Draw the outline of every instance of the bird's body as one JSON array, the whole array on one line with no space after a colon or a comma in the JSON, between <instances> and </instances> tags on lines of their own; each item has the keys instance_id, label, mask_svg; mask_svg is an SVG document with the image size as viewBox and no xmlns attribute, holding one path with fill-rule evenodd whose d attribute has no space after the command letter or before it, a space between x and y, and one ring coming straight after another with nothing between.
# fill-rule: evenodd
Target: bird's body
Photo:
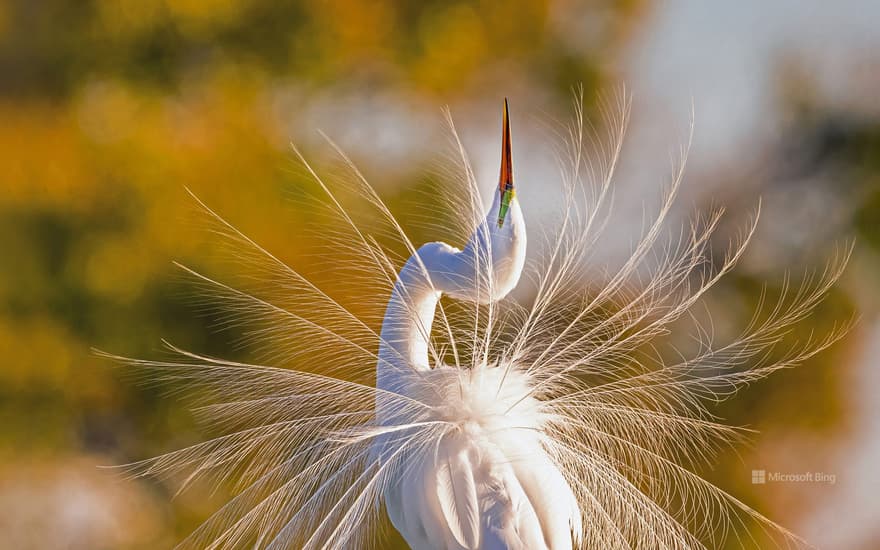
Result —
<instances>
[{"instance_id":1,"label":"bird's body","mask_svg":"<svg viewBox=\"0 0 880 550\"><path fill-rule=\"evenodd\" d=\"M526 266L526 227L513 183L509 125L505 103L501 178L487 214L481 207L477 186L462 150L466 191L442 196L462 218L461 249L438 241L416 246L359 171L338 148L353 177L355 193L389 228L396 252L362 229L321 176L298 154L336 222L329 234L354 268L342 280L356 275L361 309L375 308L381 329L239 231L199 201L236 258L247 262L249 273L238 288L185 268L202 288L221 303L223 326L239 326L243 314L255 325L247 333L265 364L229 361L171 348L179 358L169 361L122 360L177 391L193 387L202 401L196 413L223 433L204 442L130 465L132 473L184 479L181 490L202 479L231 489L230 500L180 544L189 548L338 549L380 547L382 525L389 521L414 550L532 550L664 548L680 550L721 546L725 536L741 536L732 524L748 519L785 544L799 539L687 468L737 437L737 431L714 421L703 402L726 399L748 383L810 358L840 338L847 328L780 350L785 335L819 303L839 275L845 259L795 290L785 286L776 305L730 342L716 345L696 320L697 350L689 360L665 361L656 344L738 260L752 232L747 232L720 261L707 247L721 214L713 213L664 245L658 241L682 174L676 175L656 219L647 227L624 264L591 287L584 284L580 271L607 222L610 186L627 114L612 124L611 147L597 147L607 156L585 161L582 111L571 128L559 227L550 234L530 280L533 298L527 307L509 298ZM582 191L583 177L596 184Z\"/></svg>"},{"instance_id":2,"label":"bird's body","mask_svg":"<svg viewBox=\"0 0 880 550\"><path fill-rule=\"evenodd\" d=\"M428 372L425 381L439 391L426 401L436 403L437 417L455 424L433 447L407 458L404 475L386 488L384 498L391 522L413 549L572 549L572 533L578 533L580 514L576 500L566 480L542 449L540 409L533 400L518 404L513 412L506 411L522 394L524 381L517 375L509 375L501 395L496 395L504 369L500 367L487 368L465 376L463 386L459 385L460 375L455 368L441 367Z\"/></svg>"}]
</instances>

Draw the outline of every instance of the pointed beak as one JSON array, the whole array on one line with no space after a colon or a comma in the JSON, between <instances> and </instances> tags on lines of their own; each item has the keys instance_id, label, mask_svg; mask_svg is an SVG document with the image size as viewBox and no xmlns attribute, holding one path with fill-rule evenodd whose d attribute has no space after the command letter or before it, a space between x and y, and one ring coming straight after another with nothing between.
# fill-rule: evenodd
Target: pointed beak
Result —
<instances>
[{"instance_id":1,"label":"pointed beak","mask_svg":"<svg viewBox=\"0 0 880 550\"><path fill-rule=\"evenodd\" d=\"M500 203L497 222L500 229L503 225L512 201L515 195L513 180L511 149L511 144L508 101L505 97L504 104L503 119L502 152L499 182Z\"/></svg>"},{"instance_id":2,"label":"pointed beak","mask_svg":"<svg viewBox=\"0 0 880 550\"><path fill-rule=\"evenodd\" d=\"M501 164L499 182L499 189L502 193L506 190L513 191L513 177L512 166L510 129L508 100L505 98L504 102L503 121L502 149Z\"/></svg>"}]
</instances>

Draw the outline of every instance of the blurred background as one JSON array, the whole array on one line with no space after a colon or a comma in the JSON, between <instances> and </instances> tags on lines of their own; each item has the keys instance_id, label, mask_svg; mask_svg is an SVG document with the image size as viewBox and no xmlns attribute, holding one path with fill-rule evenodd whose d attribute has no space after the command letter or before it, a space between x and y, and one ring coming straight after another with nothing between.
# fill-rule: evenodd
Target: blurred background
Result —
<instances>
[{"instance_id":1,"label":"blurred background","mask_svg":"<svg viewBox=\"0 0 880 550\"><path fill-rule=\"evenodd\" d=\"M856 550L880 546L880 320L880 2L807 2L493 1L465 2L194 0L8 0L0 3L0 395L0 548L168 548L216 509L223 496L197 490L172 498L175 488L155 480L128 481L96 466L129 462L198 441L201 435L184 402L163 397L161 388L140 388L89 351L93 347L130 356L155 358L163 337L185 348L216 355L240 354L187 301L190 285L170 263L176 259L221 275L226 266L210 263L211 236L187 223L193 206L184 185L268 248L298 267L308 263L303 233L310 216L284 199L303 179L288 145L295 141L320 168L328 149L315 131L322 128L348 151L396 212L404 206L408 188L437 185L435 162L448 143L440 108L449 105L481 180L490 188L497 173L501 97L511 98L517 177L531 228L547 222L556 170L546 146L548 122L571 119L571 86L583 83L588 117L601 128L596 99L625 85L633 97L633 115L616 190L617 209L597 259L613 264L625 253L670 175L669 155L686 142L693 109L695 134L676 222L716 204L727 206L732 232L763 199L761 222L745 260L708 300L716 326L733 334L747 323L763 281L778 290L787 269L796 274L823 264L837 246L855 238L853 260L831 296L801 330L823 331L856 315L859 324L844 341L800 367L754 385L715 411L729 422L759 430L749 445L723 455L700 473L822 548ZM823 481L752 484L752 471L825 474Z\"/></svg>"}]
</instances>

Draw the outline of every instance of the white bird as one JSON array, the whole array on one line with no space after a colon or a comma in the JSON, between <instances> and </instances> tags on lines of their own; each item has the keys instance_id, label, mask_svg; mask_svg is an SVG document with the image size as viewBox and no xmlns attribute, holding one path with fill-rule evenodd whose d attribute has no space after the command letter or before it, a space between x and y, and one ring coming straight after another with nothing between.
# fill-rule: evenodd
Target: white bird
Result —
<instances>
[{"instance_id":1,"label":"white bird","mask_svg":"<svg viewBox=\"0 0 880 550\"><path fill-rule=\"evenodd\" d=\"M486 217L461 251L443 242L427 243L409 258L397 277L382 325L377 372L377 388L423 402L431 407L423 420L444 422L448 430L422 452L410 454L402 459L404 475L388 485L383 493L390 520L413 549L571 549L581 530L580 513L576 497L561 472L545 450L541 435L544 419L537 402L528 395L529 381L519 371L479 361L463 373L457 366L431 365L428 353L435 310L442 295L479 303L495 302L508 294L518 283L526 258L526 228L513 183L508 105L505 100L501 166L498 189ZM397 426L403 420L380 397L377 401L377 419L381 425ZM380 456L393 455L394 440L377 442Z\"/></svg>"},{"instance_id":2,"label":"white bird","mask_svg":"<svg viewBox=\"0 0 880 550\"><path fill-rule=\"evenodd\" d=\"M322 266L350 299L336 298L197 200L234 259L247 266L247 276L232 285L182 266L210 302L223 327L246 328L243 337L253 345L254 363L218 359L167 346L177 356L163 362L112 357L134 367L147 381L177 393L192 391L197 399L196 416L221 433L202 442L126 466L131 475L176 479L181 492L201 483L229 495L229 501L179 544L183 548L386 548L388 521L415 550L452 549L707 548L731 542L762 544L748 529L760 529L783 545L800 539L700 476L695 469L741 433L715 421L706 404L729 398L744 386L779 369L799 364L840 339L848 326L807 341L787 343L790 327L806 318L839 277L848 253L795 289L786 281L776 304L754 319L739 336L721 343L689 312L739 259L754 229L753 223L723 258L712 258L709 243L722 212L698 218L689 228L663 242L663 228L681 180L680 168L663 196L662 206L623 264L586 284L582 270L609 220L612 179L629 111L625 100L609 123L610 139L586 136L580 103L563 152L563 193L557 226L539 232L547 238L528 271L525 221L514 189L508 111L505 101L501 175L488 215L482 208L478 186L456 135L464 188L435 195L431 215L445 203L457 218L450 241L464 244L461 250L438 241L416 247L397 219L342 151L328 139L349 172L341 195L294 149L315 187L300 189L311 219L331 218L318 236L330 257ZM658 352L671 328L684 331L689 320L696 344L690 357ZM530 301L524 306L508 296L527 269ZM369 210L370 225L359 224L355 211ZM357 208L346 206L345 197L356 197Z\"/></svg>"}]
</instances>

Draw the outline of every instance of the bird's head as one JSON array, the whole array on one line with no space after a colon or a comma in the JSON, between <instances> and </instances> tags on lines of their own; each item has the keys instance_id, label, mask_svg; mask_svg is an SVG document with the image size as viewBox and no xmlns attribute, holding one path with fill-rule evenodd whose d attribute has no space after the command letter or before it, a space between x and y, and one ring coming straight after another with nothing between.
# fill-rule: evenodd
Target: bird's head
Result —
<instances>
[{"instance_id":1,"label":"bird's head","mask_svg":"<svg viewBox=\"0 0 880 550\"><path fill-rule=\"evenodd\" d=\"M499 300L509 293L518 283L525 261L526 233L523 215L515 193L512 168L510 129L507 101L505 99L503 121L501 167L498 188L494 195L492 205L485 219L479 223L463 249L459 250L440 242L428 243L420 248L418 252L421 262L430 274L433 287L457 299L486 303ZM421 267L413 265L421 274Z\"/></svg>"},{"instance_id":2,"label":"bird's head","mask_svg":"<svg viewBox=\"0 0 880 550\"><path fill-rule=\"evenodd\" d=\"M498 187L494 194L493 201L484 226L489 234L492 259L491 266L494 273L494 285L492 299L499 299L515 287L519 279L525 260L526 234L524 218L517 197L514 183L511 147L511 137L508 102L505 98L503 114L501 163Z\"/></svg>"}]
</instances>

